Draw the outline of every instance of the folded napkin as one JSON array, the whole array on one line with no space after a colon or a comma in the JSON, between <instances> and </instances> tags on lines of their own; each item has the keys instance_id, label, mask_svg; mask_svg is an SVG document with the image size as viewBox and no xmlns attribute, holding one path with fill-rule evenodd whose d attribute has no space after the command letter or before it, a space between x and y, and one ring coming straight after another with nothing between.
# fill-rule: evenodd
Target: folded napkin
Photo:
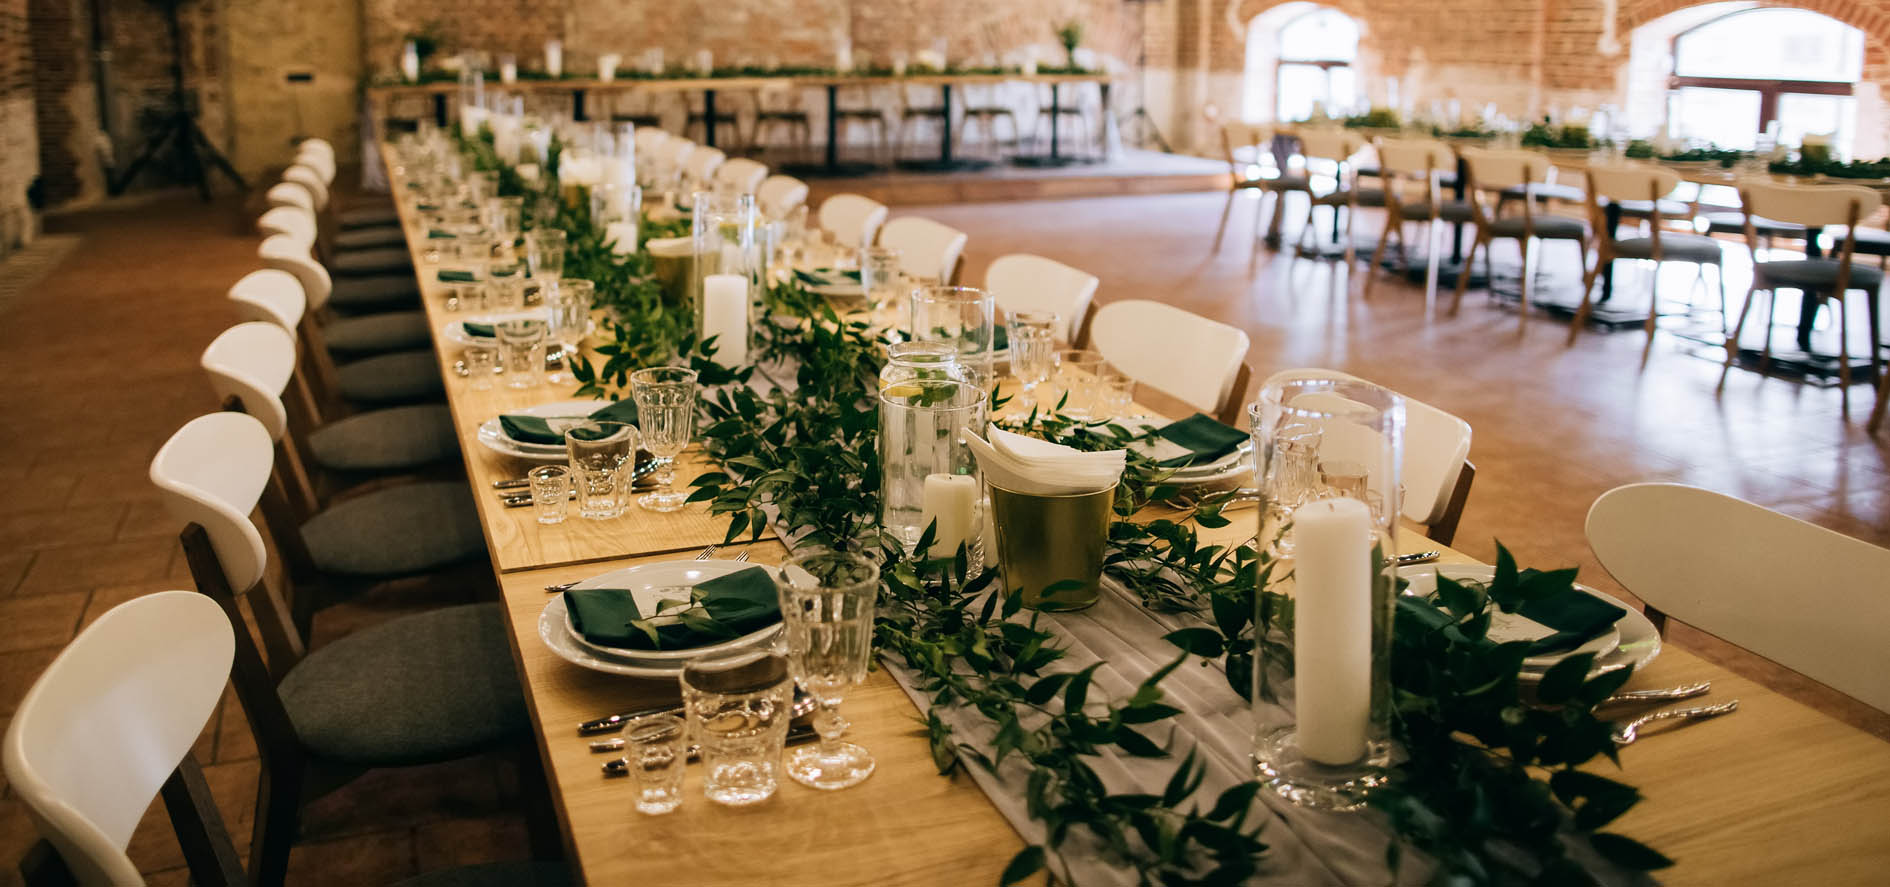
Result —
<instances>
[{"instance_id":1,"label":"folded napkin","mask_svg":"<svg viewBox=\"0 0 1890 887\"><path fill-rule=\"evenodd\" d=\"M602 646L647 650L675 650L701 646L745 635L779 621L779 598L772 575L762 567L752 567L696 584L691 592L692 606L677 605L658 612L643 613L631 591L617 588L572 589L562 595L574 629L588 642Z\"/></svg>"},{"instance_id":2,"label":"folded napkin","mask_svg":"<svg viewBox=\"0 0 1890 887\"><path fill-rule=\"evenodd\" d=\"M456 239L457 235L450 232L438 229L430 229L428 235L429 239Z\"/></svg>"},{"instance_id":3,"label":"folded napkin","mask_svg":"<svg viewBox=\"0 0 1890 887\"><path fill-rule=\"evenodd\" d=\"M1530 656L1540 656L1574 649L1606 631L1626 613L1623 609L1596 596L1579 592L1525 601L1516 613L1557 632L1534 642Z\"/></svg>"},{"instance_id":4,"label":"folded napkin","mask_svg":"<svg viewBox=\"0 0 1890 887\"><path fill-rule=\"evenodd\" d=\"M480 338L492 338L496 337L495 325L465 321L460 324L464 332L469 336Z\"/></svg>"},{"instance_id":5,"label":"folded napkin","mask_svg":"<svg viewBox=\"0 0 1890 887\"><path fill-rule=\"evenodd\" d=\"M554 428L550 419L535 416L515 414L506 414L499 417L504 434L514 441L552 446L563 445L564 439L562 427L575 424L577 420L559 420L560 427ZM590 420L635 423L637 419L637 408L634 400L625 400L602 407L585 417Z\"/></svg>"},{"instance_id":6,"label":"folded napkin","mask_svg":"<svg viewBox=\"0 0 1890 887\"><path fill-rule=\"evenodd\" d=\"M1237 450L1248 438L1248 434L1201 413L1197 414L1155 430L1154 434L1169 446L1158 444L1151 448L1151 454L1163 467L1185 467L1189 465L1212 463Z\"/></svg>"},{"instance_id":7,"label":"folded napkin","mask_svg":"<svg viewBox=\"0 0 1890 887\"><path fill-rule=\"evenodd\" d=\"M477 277L470 271L451 269L444 269L437 272L438 281L445 283L472 283L477 281Z\"/></svg>"},{"instance_id":8,"label":"folded napkin","mask_svg":"<svg viewBox=\"0 0 1890 887\"><path fill-rule=\"evenodd\" d=\"M803 284L812 286L861 285L861 272L856 269L849 270L844 269L820 268L811 270L793 269L794 276Z\"/></svg>"},{"instance_id":9,"label":"folded napkin","mask_svg":"<svg viewBox=\"0 0 1890 887\"><path fill-rule=\"evenodd\" d=\"M966 440L988 482L1006 490L1033 495L1075 495L1113 488L1119 481L1126 462L1126 450L1087 452L1010 432L992 425L987 428L988 439L968 434Z\"/></svg>"}]
</instances>

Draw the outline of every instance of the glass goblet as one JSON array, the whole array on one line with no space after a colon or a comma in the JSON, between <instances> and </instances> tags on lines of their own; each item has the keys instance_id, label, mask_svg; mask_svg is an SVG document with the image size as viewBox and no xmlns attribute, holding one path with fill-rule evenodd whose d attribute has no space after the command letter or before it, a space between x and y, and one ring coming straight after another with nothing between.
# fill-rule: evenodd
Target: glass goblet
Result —
<instances>
[{"instance_id":1,"label":"glass goblet","mask_svg":"<svg viewBox=\"0 0 1890 887\"><path fill-rule=\"evenodd\" d=\"M839 739L848 725L837 710L847 690L865 678L870 659L879 573L876 563L858 554L813 547L785 561L777 578L789 668L798 684L820 704L812 719L821 739L816 745L798 747L784 756L784 769L791 778L810 787L828 790L847 788L865 780L875 769L875 758L862 746Z\"/></svg>"},{"instance_id":2,"label":"glass goblet","mask_svg":"<svg viewBox=\"0 0 1890 887\"><path fill-rule=\"evenodd\" d=\"M1020 311L1009 314L1006 324L1009 341L1009 360L1012 373L1020 382L1022 389L1018 404L1019 408L1028 412L1037 409L1036 389L1042 383L1048 380L1055 366L1057 332L1062 328L1062 321L1056 313L1036 311Z\"/></svg>"},{"instance_id":3,"label":"glass goblet","mask_svg":"<svg viewBox=\"0 0 1890 887\"><path fill-rule=\"evenodd\" d=\"M595 287L593 281L560 277L557 281L545 281L543 298L547 319L547 341L558 345L559 369L546 376L547 381L556 384L576 381L573 366L579 344L588 331L594 299Z\"/></svg>"},{"instance_id":4,"label":"glass goblet","mask_svg":"<svg viewBox=\"0 0 1890 887\"><path fill-rule=\"evenodd\" d=\"M658 489L639 498L637 503L646 510L670 512L681 508L688 495L674 489L674 460L689 444L694 432L697 394L697 372L679 367L655 367L637 371L631 375L632 393L636 403L644 448L660 461L657 481Z\"/></svg>"}]
</instances>

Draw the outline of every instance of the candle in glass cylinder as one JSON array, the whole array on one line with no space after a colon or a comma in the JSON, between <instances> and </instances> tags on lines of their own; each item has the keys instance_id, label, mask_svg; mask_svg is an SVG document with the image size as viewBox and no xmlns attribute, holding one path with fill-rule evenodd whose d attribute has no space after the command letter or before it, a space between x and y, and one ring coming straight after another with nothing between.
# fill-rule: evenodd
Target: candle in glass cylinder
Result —
<instances>
[{"instance_id":1,"label":"candle in glass cylinder","mask_svg":"<svg viewBox=\"0 0 1890 887\"><path fill-rule=\"evenodd\" d=\"M1371 701L1371 513L1365 503L1350 498L1321 499L1298 507L1292 513L1295 556L1294 630L1296 742L1303 756L1320 763L1337 766L1357 761L1366 754Z\"/></svg>"},{"instance_id":2,"label":"candle in glass cylinder","mask_svg":"<svg viewBox=\"0 0 1890 887\"><path fill-rule=\"evenodd\" d=\"M935 558L955 555L960 545L971 542L973 534L982 530L974 524L977 503L981 490L975 478L969 475L934 473L927 475L924 482L920 525L931 525L936 520L935 540L929 556Z\"/></svg>"},{"instance_id":3,"label":"candle in glass cylinder","mask_svg":"<svg viewBox=\"0 0 1890 887\"><path fill-rule=\"evenodd\" d=\"M748 312L749 308L748 281L745 276L734 274L714 274L703 277L702 317L700 334L704 339L715 337L717 348L714 360L725 367L736 367L746 362Z\"/></svg>"}]
</instances>

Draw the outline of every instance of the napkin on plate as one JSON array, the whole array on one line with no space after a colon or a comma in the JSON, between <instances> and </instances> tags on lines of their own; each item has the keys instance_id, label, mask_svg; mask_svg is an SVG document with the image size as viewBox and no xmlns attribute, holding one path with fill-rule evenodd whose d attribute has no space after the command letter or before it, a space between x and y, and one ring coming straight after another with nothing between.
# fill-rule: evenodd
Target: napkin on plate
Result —
<instances>
[{"instance_id":1,"label":"napkin on plate","mask_svg":"<svg viewBox=\"0 0 1890 887\"><path fill-rule=\"evenodd\" d=\"M437 272L438 281L445 283L470 283L478 281L471 271L451 269L444 269Z\"/></svg>"},{"instance_id":2,"label":"napkin on plate","mask_svg":"<svg viewBox=\"0 0 1890 887\"><path fill-rule=\"evenodd\" d=\"M1149 454L1165 467L1183 467L1214 462L1237 450L1248 438L1248 434L1201 413L1197 414L1155 430L1158 439Z\"/></svg>"},{"instance_id":3,"label":"napkin on plate","mask_svg":"<svg viewBox=\"0 0 1890 887\"><path fill-rule=\"evenodd\" d=\"M991 424L987 430L988 439L968 434L967 440L988 482L1007 490L1033 495L1073 495L1113 488L1119 481L1126 462L1126 450L1086 452L1008 431Z\"/></svg>"},{"instance_id":4,"label":"napkin on plate","mask_svg":"<svg viewBox=\"0 0 1890 887\"><path fill-rule=\"evenodd\" d=\"M1554 634L1536 640L1530 650L1531 657L1552 654L1578 647L1605 631L1626 614L1623 609L1596 596L1578 591L1574 593L1526 601L1518 608L1517 613L1539 624L1555 630Z\"/></svg>"},{"instance_id":5,"label":"napkin on plate","mask_svg":"<svg viewBox=\"0 0 1890 887\"><path fill-rule=\"evenodd\" d=\"M648 650L673 650L701 646L745 635L779 620L779 600L774 581L767 569L752 567L696 584L693 595L700 606L644 615L630 590L615 588L572 589L562 595L573 627L586 641L601 646ZM659 618L653 627L655 640L632 621Z\"/></svg>"},{"instance_id":6,"label":"napkin on plate","mask_svg":"<svg viewBox=\"0 0 1890 887\"><path fill-rule=\"evenodd\" d=\"M548 418L518 414L504 414L499 417L500 424L505 435L513 441L551 446L558 446L564 443L563 431L552 427ZM585 417L591 420L633 423L637 422L637 409L635 401L626 399L603 407Z\"/></svg>"},{"instance_id":7,"label":"napkin on plate","mask_svg":"<svg viewBox=\"0 0 1890 887\"><path fill-rule=\"evenodd\" d=\"M820 268L811 270L794 269L793 273L800 282L809 286L834 286L850 284L861 285L861 275L859 270L846 269Z\"/></svg>"},{"instance_id":8,"label":"napkin on plate","mask_svg":"<svg viewBox=\"0 0 1890 887\"><path fill-rule=\"evenodd\" d=\"M429 239L456 239L457 235L451 232L438 229L430 229L428 235Z\"/></svg>"},{"instance_id":9,"label":"napkin on plate","mask_svg":"<svg viewBox=\"0 0 1890 887\"><path fill-rule=\"evenodd\" d=\"M495 325L491 324L466 321L460 324L466 335L478 338L494 338L496 334Z\"/></svg>"}]
</instances>

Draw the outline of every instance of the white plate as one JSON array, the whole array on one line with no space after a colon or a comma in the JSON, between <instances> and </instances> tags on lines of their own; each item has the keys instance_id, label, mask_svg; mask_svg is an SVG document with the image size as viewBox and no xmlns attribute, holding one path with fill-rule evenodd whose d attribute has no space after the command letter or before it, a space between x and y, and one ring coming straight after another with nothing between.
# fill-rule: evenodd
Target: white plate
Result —
<instances>
[{"instance_id":1,"label":"white plate","mask_svg":"<svg viewBox=\"0 0 1890 887\"><path fill-rule=\"evenodd\" d=\"M1620 607L1625 613L1615 624L1614 630L1573 651L1525 660L1523 676L1527 680L1569 655L1581 652L1596 652L1595 672L1625 666L1638 670L1658 655L1661 646L1658 632L1639 610L1603 593L1578 583L1576 589ZM1488 583L1494 578L1495 569L1486 565L1451 564L1447 565L1418 565L1399 568L1399 575L1410 581L1409 592L1421 595L1430 595L1438 571L1454 579Z\"/></svg>"},{"instance_id":2,"label":"white plate","mask_svg":"<svg viewBox=\"0 0 1890 887\"><path fill-rule=\"evenodd\" d=\"M547 445L516 441L506 436L497 415L482 424L477 431L477 440L486 447L501 454L531 461L558 463L566 461L568 453L563 445ZM571 400L538 405L513 411L511 413L550 419L563 418L583 418L612 402L605 400Z\"/></svg>"},{"instance_id":3,"label":"white plate","mask_svg":"<svg viewBox=\"0 0 1890 887\"><path fill-rule=\"evenodd\" d=\"M1182 485L1190 485L1219 483L1251 470L1250 454L1252 447L1250 438L1238 446L1235 451L1209 463L1198 465L1192 465L1176 469L1167 482ZM1172 449L1157 450L1150 441L1141 441L1131 445L1139 452L1158 458L1171 458L1175 455L1185 454L1185 450L1171 444ZM1145 433L1161 426L1139 422L1141 432ZM1134 430L1134 425L1124 424Z\"/></svg>"},{"instance_id":4,"label":"white plate","mask_svg":"<svg viewBox=\"0 0 1890 887\"><path fill-rule=\"evenodd\" d=\"M443 326L441 333L443 338L462 346L487 345L496 347L498 343L496 337L480 337L471 335L466 332L463 325L466 320L455 320ZM522 319L542 320L546 316L542 310L534 310L477 316L468 319L476 323L494 324L511 320ZM595 319L588 323L584 336L588 339L595 331Z\"/></svg>"},{"instance_id":5,"label":"white plate","mask_svg":"<svg viewBox=\"0 0 1890 887\"><path fill-rule=\"evenodd\" d=\"M673 680L680 672L685 660L632 659L611 654L607 650L590 645L577 638L570 625L567 609L561 595L552 597L540 614L539 635L548 648L561 659L584 668L606 673L634 677ZM728 643L743 642L762 634L760 640L749 643L764 643L771 640L780 629L779 624ZM741 649L719 646L692 651L693 655L705 655L704 650L719 649ZM582 584L589 586L593 583L618 574L612 573L589 580ZM711 561L707 562L688 562L700 566L712 564L732 564L736 562ZM638 651L640 656L657 655L649 652ZM752 565L738 564L742 569Z\"/></svg>"},{"instance_id":6,"label":"white plate","mask_svg":"<svg viewBox=\"0 0 1890 887\"><path fill-rule=\"evenodd\" d=\"M751 563L726 560L684 560L649 563L620 569L582 581L575 588L622 588L631 592L640 612L654 612L658 603L664 600L686 600L691 589L702 582L759 566ZM574 642L589 649L622 659L643 662L679 662L754 646L769 640L782 629L779 622L743 636L714 644L682 650L646 650L605 646L585 641L567 621L567 631ZM774 569L762 565L772 578Z\"/></svg>"},{"instance_id":7,"label":"white plate","mask_svg":"<svg viewBox=\"0 0 1890 887\"><path fill-rule=\"evenodd\" d=\"M863 296L865 291L863 284L849 281L841 282L833 282L821 284L810 284L803 281L799 274L793 274L793 279L804 286L811 293L829 296ZM802 273L825 278L831 281L840 275L840 269L826 268L815 268L811 269L797 269Z\"/></svg>"}]
</instances>

